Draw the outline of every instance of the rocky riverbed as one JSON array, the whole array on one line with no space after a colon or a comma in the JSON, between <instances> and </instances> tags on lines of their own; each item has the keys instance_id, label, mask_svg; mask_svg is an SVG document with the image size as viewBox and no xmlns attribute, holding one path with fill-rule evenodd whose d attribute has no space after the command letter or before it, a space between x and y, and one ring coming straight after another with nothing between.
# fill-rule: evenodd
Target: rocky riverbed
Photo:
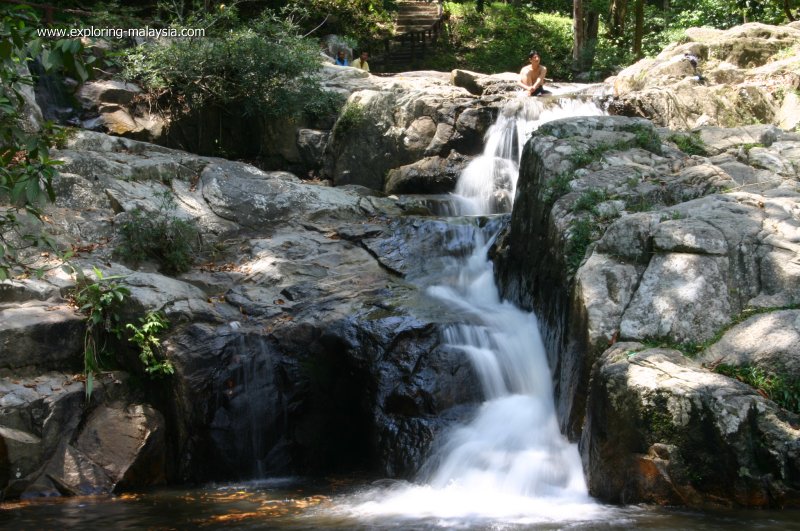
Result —
<instances>
[{"instance_id":1,"label":"rocky riverbed","mask_svg":"<svg viewBox=\"0 0 800 531\"><path fill-rule=\"evenodd\" d=\"M138 368L134 349L120 343L113 370L100 375L89 400L80 377L85 323L68 298L76 279L54 267L41 280L21 279L0 283L0 483L6 497L119 491L164 483L245 478L271 473L318 474L358 470L377 476L408 477L418 469L435 435L471 413L483 397L468 359L442 345L441 329L461 316L427 297L422 286L454 257L468 254L476 231L505 228L492 252L503 296L539 315L550 358L562 431L580 443L591 494L609 502L774 507L799 504L800 491L800 419L746 384L713 371L718 364L758 368L797 379L800 282L800 135L790 121L800 29L747 26L724 33L697 32L693 40L619 74L611 111L647 117L579 117L547 124L535 132L524 148L514 210L510 218L447 218L436 216L431 201L412 194L451 192L457 175L481 149L485 132L514 96L509 75L416 73L381 79L347 68L325 67L327 87L349 95L348 104L332 128L288 127L274 144L287 164L324 173L334 187L307 182L286 171L263 171L248 164L171 149L160 128L114 129L114 116L138 121L131 87L83 87L84 105L102 119L90 125L105 132L77 130L53 156L63 161L45 227L60 247L77 252L71 262L92 277L92 267L123 278L131 293L124 315L133 321L152 309L162 311L171 323L164 345L175 375L153 381ZM201 245L194 267L179 275L165 275L156 263L123 260L119 229L137 209L155 217L165 192L175 201L171 216L197 223ZM762 115L729 99L721 104L747 113L717 115L691 105L749 91L770 110ZM705 59L702 86L682 61L687 50ZM744 39L757 39L751 65L721 51L747 49ZM712 74L729 63L738 65L733 78ZM42 266L57 265L49 256L33 256ZM677 108L656 104L664 93ZM768 77L765 89L746 89ZM686 90L690 103L673 99Z\"/></svg>"}]
</instances>

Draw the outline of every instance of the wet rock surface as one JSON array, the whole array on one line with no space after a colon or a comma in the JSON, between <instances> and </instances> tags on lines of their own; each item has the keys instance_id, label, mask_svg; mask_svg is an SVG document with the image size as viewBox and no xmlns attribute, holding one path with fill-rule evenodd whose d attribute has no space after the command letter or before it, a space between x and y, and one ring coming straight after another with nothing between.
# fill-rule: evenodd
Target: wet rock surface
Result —
<instances>
[{"instance_id":1,"label":"wet rock surface","mask_svg":"<svg viewBox=\"0 0 800 531\"><path fill-rule=\"evenodd\" d=\"M254 478L268 473L322 473L358 470L378 475L411 476L423 462L434 435L471 413L471 406L481 399L480 385L465 355L442 346L441 329L459 317L419 289L454 259L471 251L475 232L485 229L484 220L448 220L430 216L430 209L416 198L393 198L356 186L333 188L304 183L288 172L264 172L243 163L200 157L127 139L80 131L56 155L66 160L57 183L64 196L48 211L58 245L82 249L72 261L92 279L91 266L98 265L104 274L121 277L131 293L122 316L134 322L147 311L162 311L172 324L164 345L175 376L146 383L151 390L150 401L132 391L123 372L109 396L100 382L85 410L84 383L77 376L83 349L84 318L64 298L75 282L58 269L41 280L3 284L3 369L10 379L26 373L38 383L4 381L0 426L10 454L5 458L3 476L8 497L118 491L162 482ZM164 193L175 198L174 217L196 222L206 248L216 249L212 259L176 278L156 272L150 264L121 264L115 250L121 238L110 223L125 221L133 209L157 216ZM35 404L53 400L66 417L38 414L59 423L57 427L30 425L15 419L26 418ZM117 362L141 379L131 347L120 352ZM47 371L74 372L38 382ZM96 234L105 234L104 245L92 245ZM73 224L76 212L91 211Z\"/></svg>"},{"instance_id":2,"label":"wet rock surface","mask_svg":"<svg viewBox=\"0 0 800 531\"><path fill-rule=\"evenodd\" d=\"M698 133L709 156L683 154L672 132L651 130L648 123L619 117L558 120L539 129L525 148L515 208L508 231L496 248L497 273L503 294L519 304L535 309L543 321L556 383L557 405L563 430L580 441L593 495L624 504L643 501L667 504L773 506L797 503L796 462L797 418L741 383L711 371L722 362L741 367L749 364L791 378L795 367L792 310L797 301L800 188L795 171L797 136L766 125L726 131L715 127ZM698 389L688 392L670 370L654 365L648 393L639 392L630 370L643 353L636 354L628 365L615 342L636 340L700 349L705 368L670 350L669 363L692 368L684 380ZM688 420L664 432L640 430L641 415L673 415L675 398L653 402L653 396L683 397L687 416L704 424L689 429L698 439L682 438ZM724 410L753 411L748 426L715 432L708 426L726 424ZM700 475L695 456L710 451L694 448L706 439L717 454ZM771 448L769 462L745 450L755 443ZM754 405L745 407L732 398L747 388ZM745 312L764 312L722 334ZM720 455L742 460L738 477L731 476L732 465ZM751 158L747 141L755 137L765 141ZM779 321L785 325L772 342L769 335ZM782 425L762 427L769 415Z\"/></svg>"}]
</instances>

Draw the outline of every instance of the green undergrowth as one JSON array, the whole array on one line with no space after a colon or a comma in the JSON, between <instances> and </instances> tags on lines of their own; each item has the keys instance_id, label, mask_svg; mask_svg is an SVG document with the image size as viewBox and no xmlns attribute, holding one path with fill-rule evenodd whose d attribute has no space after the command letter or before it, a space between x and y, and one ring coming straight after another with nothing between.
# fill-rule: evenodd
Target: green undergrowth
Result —
<instances>
[{"instance_id":1,"label":"green undergrowth","mask_svg":"<svg viewBox=\"0 0 800 531\"><path fill-rule=\"evenodd\" d=\"M734 378L758 390L762 395L771 400L783 408L796 414L800 414L800 379L790 377L785 375L767 371L761 367L749 365L736 366L721 364L714 368L715 372Z\"/></svg>"},{"instance_id":2,"label":"green undergrowth","mask_svg":"<svg viewBox=\"0 0 800 531\"><path fill-rule=\"evenodd\" d=\"M800 414L800 379L767 370L761 367L750 365L735 366L724 364L719 364L708 367L716 372L739 380L758 390L763 395L785 409ZM685 342L679 343L667 338L651 338L641 342L644 346L644 350L652 348L666 348L679 351L688 358L695 359L710 347L719 341L725 333L735 326L755 315L790 309L799 309L800 304L783 307L759 308L748 308L732 319L730 323L716 333L711 339L701 342ZM628 356L633 355L640 351L631 351Z\"/></svg>"},{"instance_id":3,"label":"green undergrowth","mask_svg":"<svg viewBox=\"0 0 800 531\"><path fill-rule=\"evenodd\" d=\"M597 224L592 220L588 218L579 218L572 223L570 227L568 239L565 248L565 258L568 270L572 275L576 272L584 258L588 247L602 235Z\"/></svg>"},{"instance_id":4,"label":"green undergrowth","mask_svg":"<svg viewBox=\"0 0 800 531\"><path fill-rule=\"evenodd\" d=\"M367 113L362 105L355 103L348 103L344 108L334 126L333 132L335 136L342 136L354 130L364 123L367 117Z\"/></svg>"},{"instance_id":5,"label":"green undergrowth","mask_svg":"<svg viewBox=\"0 0 800 531\"><path fill-rule=\"evenodd\" d=\"M187 271L193 263L195 254L199 247L199 231L193 220L182 219L175 216L176 202L171 192L166 191L160 195L159 209L155 212L146 212L138 208L131 211L129 219L122 223L118 230L121 241L115 252L124 260L137 264L142 261L151 259L157 262L161 271L168 274L175 274Z\"/></svg>"},{"instance_id":6,"label":"green undergrowth","mask_svg":"<svg viewBox=\"0 0 800 531\"><path fill-rule=\"evenodd\" d=\"M707 156L707 151L706 146L698 132L693 132L688 134L680 133L673 134L668 137L668 140L672 142L683 152L689 155Z\"/></svg>"},{"instance_id":7,"label":"green undergrowth","mask_svg":"<svg viewBox=\"0 0 800 531\"><path fill-rule=\"evenodd\" d=\"M574 172L579 169L587 167L595 162L600 161L607 152L614 151L622 151L638 147L659 155L662 153L661 139L656 132L646 126L638 124L633 124L621 129L634 135L632 139L621 140L613 143L601 143L584 149L577 143L572 144L575 149L567 158L573 164L573 170L562 173L547 181L543 187L541 197L545 203L551 204L571 190L570 183L575 177ZM586 198L589 203L596 201L598 196ZM575 210L589 210L580 206ZM591 192L597 194L601 192Z\"/></svg>"},{"instance_id":8,"label":"green undergrowth","mask_svg":"<svg viewBox=\"0 0 800 531\"><path fill-rule=\"evenodd\" d=\"M705 341L699 342L676 342L668 338L649 338L640 342L648 348L667 348L680 351L686 356L693 359L711 346L716 343L732 328L753 316L783 310L796 309L800 308L800 305L791 305L782 307L754 308L747 308L732 318L730 322L719 330L713 337Z\"/></svg>"},{"instance_id":9,"label":"green undergrowth","mask_svg":"<svg viewBox=\"0 0 800 531\"><path fill-rule=\"evenodd\" d=\"M95 375L116 365L115 353L123 339L138 346L140 369L151 376L163 376L173 374L174 370L170 361L166 359L161 350L160 334L168 328L169 324L165 316L159 312L149 312L139 319L140 325L128 322L124 315L131 293L122 276L116 275L105 275L97 267L93 268L94 278L86 275L79 269L70 267L76 278L76 285L71 295L73 303L86 318L83 358L86 395L90 399L94 389Z\"/></svg>"}]
</instances>

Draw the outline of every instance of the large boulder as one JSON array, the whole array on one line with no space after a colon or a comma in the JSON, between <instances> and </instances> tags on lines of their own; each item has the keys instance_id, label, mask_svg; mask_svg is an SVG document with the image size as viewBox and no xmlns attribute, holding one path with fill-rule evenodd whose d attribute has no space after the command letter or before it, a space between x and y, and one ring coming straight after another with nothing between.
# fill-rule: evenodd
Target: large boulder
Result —
<instances>
[{"instance_id":1,"label":"large boulder","mask_svg":"<svg viewBox=\"0 0 800 531\"><path fill-rule=\"evenodd\" d=\"M176 365L175 418L179 419L180 444L187 459L180 461L181 477L195 479L240 478L267 473L326 473L359 468L393 476L410 476L420 466L435 435L466 414L480 396L476 376L465 356L454 356L441 345L441 326L457 318L428 300L402 278L425 276L437 254L453 255L464 250L441 246L447 223L409 218L392 222L358 223L332 229L287 227L270 239L253 239L240 267L246 276L219 287L226 302L240 310L236 321L193 322L176 332L169 341L169 356ZM476 231L474 223L452 230Z\"/></svg>"},{"instance_id":2,"label":"large boulder","mask_svg":"<svg viewBox=\"0 0 800 531\"><path fill-rule=\"evenodd\" d=\"M797 505L800 501L800 418L784 411L745 384L704 369L675 350L648 349L639 343L617 343L600 358L593 372L589 394L587 422L581 441L590 493L604 500L619 503L653 503L702 507L726 506L777 507Z\"/></svg>"},{"instance_id":3,"label":"large boulder","mask_svg":"<svg viewBox=\"0 0 800 531\"><path fill-rule=\"evenodd\" d=\"M455 188L456 184L461 173L470 161L469 157L464 156L453 150L447 158L437 156L425 158L411 164L392 169L388 172L384 190L389 194L410 193L421 193L432 194L452 192Z\"/></svg>"},{"instance_id":4,"label":"large boulder","mask_svg":"<svg viewBox=\"0 0 800 531\"><path fill-rule=\"evenodd\" d=\"M80 249L72 264L93 279L92 266L126 284L131 295L119 315L134 324L146 311L162 311L171 323L164 345L176 374L145 384L160 401L151 405L122 391L107 395L99 382L93 396L106 407L81 409L83 383L70 384L70 401L59 399L62 422L44 435L37 425L0 420L10 453L5 469L8 496L102 492L169 481L247 478L273 473L323 473L359 469L392 476L410 476L420 467L436 434L469 415L481 396L479 383L466 355L456 355L442 344L442 328L458 321L458 314L431 301L419 288L455 257L469 252L478 230L487 230L485 219L449 220L414 216L430 212L418 199L391 197L354 185L332 188L304 183L288 172L264 172L246 164L193 155L137 141L80 131L57 154L67 171L55 180L63 196L47 211L57 243ZM202 264L176 279L155 272L145 262L138 271L117 263L113 226L136 208L156 215L164 192L172 194L178 206L170 215L197 222L210 251ZM47 303L75 285L62 271L52 268L41 283L9 283L0 292L9 312ZM38 399L22 381L6 395L10 417L20 420ZM115 359L140 377L146 377L132 346L115 345ZM64 364L80 362L80 333L73 349L63 349ZM99 246L79 238L105 231L111 236ZM164 411L171 423L171 438L164 440L161 416L154 411ZM67 365L38 363L30 374ZM52 334L56 326L44 320L36 322ZM137 441L127 435L127 426L142 437ZM11 348L9 361L25 355ZM11 477L16 466L22 467L20 478ZM180 458L163 461L164 451Z\"/></svg>"},{"instance_id":5,"label":"large boulder","mask_svg":"<svg viewBox=\"0 0 800 531\"><path fill-rule=\"evenodd\" d=\"M41 371L64 370L76 369L82 352L85 328L84 317L65 304L35 301L16 305L0 310L0 375L6 376L27 374L37 374Z\"/></svg>"},{"instance_id":6,"label":"large boulder","mask_svg":"<svg viewBox=\"0 0 800 531\"><path fill-rule=\"evenodd\" d=\"M675 129L688 129L705 125L731 127L752 123L772 123L792 131L799 121L792 111L798 107L794 92L800 84L800 56L796 52L800 43L800 30L789 26L773 26L757 23L750 23L723 31L706 28L691 28L686 31L688 42L668 46L657 57L644 59L620 72L613 80L615 95L619 98L611 107L617 113L632 116L645 116L657 123ZM796 50L788 56L785 50Z\"/></svg>"},{"instance_id":7,"label":"large boulder","mask_svg":"<svg viewBox=\"0 0 800 531\"><path fill-rule=\"evenodd\" d=\"M605 418L589 419L600 393L612 393L608 387L592 387L594 398L589 397L589 377L603 352L618 340L633 340L683 346L689 353L714 340L749 308L771 309L797 305L800 270L794 259L800 225L793 213L800 203L800 191L795 167L797 138L767 126L728 130L713 128L699 133L712 157L688 156L676 149L674 132L660 131L655 142L648 124L615 117L564 119L541 127L524 148L516 201L508 232L500 236L495 253L499 283L504 296L538 313L554 371L557 408L563 430L572 438L589 437L584 426L618 422ZM661 496L662 487L645 482L649 469L627 469L632 491L623 495L620 484L602 484L609 470L596 461L608 457L583 448L588 468L596 471L595 493L603 499L647 500L662 503L706 504L716 497L720 503L755 505L781 503L748 483L746 496L736 489L708 483L693 486L695 494ZM793 366L791 350L777 347L766 354L752 353L732 359L730 365L757 365L768 372L784 374ZM734 352L724 342L707 356ZM722 454L737 451L721 442L716 446ZM755 440L772 436L765 431L751 434ZM752 138L761 139L761 146L747 146ZM708 422L722 422L712 413L708 413ZM770 358L769 363L748 363L755 359ZM771 342L763 331L759 336L764 344ZM792 488L778 485L775 492ZM646 455L647 447L635 450ZM719 361L706 358L710 366ZM613 416L614 405L605 412Z\"/></svg>"},{"instance_id":8,"label":"large boulder","mask_svg":"<svg viewBox=\"0 0 800 531\"><path fill-rule=\"evenodd\" d=\"M166 463L165 425L162 415L150 406L137 401L125 373L115 373L98 376L91 399L86 399L84 383L74 374L47 372L31 378L4 379L0 384L0 481L5 498L105 493L160 484L165 481Z\"/></svg>"},{"instance_id":9,"label":"large boulder","mask_svg":"<svg viewBox=\"0 0 800 531\"><path fill-rule=\"evenodd\" d=\"M721 365L745 368L758 368L772 375L779 375L786 381L800 381L800 359L796 354L800 349L800 310L778 310L755 315L731 328L699 357L698 361L708 366L715 367Z\"/></svg>"},{"instance_id":10,"label":"large boulder","mask_svg":"<svg viewBox=\"0 0 800 531\"><path fill-rule=\"evenodd\" d=\"M453 149L464 155L476 155L482 150L483 137L494 119L496 111L491 102L478 99L464 89L450 85L437 78L423 77L400 77L380 90L362 90L351 95L334 128L327 152L326 173L337 184L358 184L377 190L384 190L387 172L418 161L424 157L447 157Z\"/></svg>"}]
</instances>

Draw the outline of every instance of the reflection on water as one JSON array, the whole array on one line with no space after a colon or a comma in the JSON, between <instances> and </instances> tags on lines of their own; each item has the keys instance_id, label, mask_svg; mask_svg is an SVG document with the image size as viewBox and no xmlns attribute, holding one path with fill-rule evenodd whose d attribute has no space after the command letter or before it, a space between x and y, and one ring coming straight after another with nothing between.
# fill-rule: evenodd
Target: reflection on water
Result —
<instances>
[{"instance_id":1,"label":"reflection on water","mask_svg":"<svg viewBox=\"0 0 800 531\"><path fill-rule=\"evenodd\" d=\"M501 524L477 517L461 516L450 518L445 516L412 518L362 515L356 516L343 508L361 504L370 498L375 490L408 489L403 482L382 482L367 485L364 481L350 479L322 480L277 479L250 483L189 489L172 489L110 497L59 498L0 505L0 528L19 530L63 529L79 527L85 529L276 529L299 530L429 530L448 529L505 530L517 531L649 529L668 530L800 530L800 511L744 511L696 512L647 507L603 507L602 514L566 524L562 522L514 523Z\"/></svg>"}]
</instances>

